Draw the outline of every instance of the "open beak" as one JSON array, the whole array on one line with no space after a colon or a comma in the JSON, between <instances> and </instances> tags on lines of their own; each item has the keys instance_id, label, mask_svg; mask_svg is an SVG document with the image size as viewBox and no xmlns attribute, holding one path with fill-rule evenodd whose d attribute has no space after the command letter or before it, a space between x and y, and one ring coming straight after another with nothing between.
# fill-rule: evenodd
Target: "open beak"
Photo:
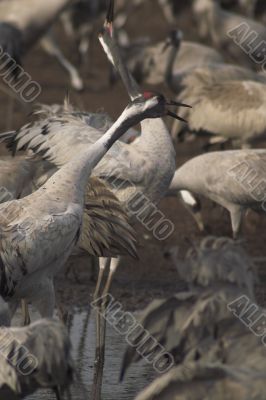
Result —
<instances>
[{"instance_id":1,"label":"open beak","mask_svg":"<svg viewBox=\"0 0 266 400\"><path fill-rule=\"evenodd\" d=\"M167 111L167 115L172 117L185 123L189 122L176 114L170 111Z\"/></svg>"},{"instance_id":2,"label":"open beak","mask_svg":"<svg viewBox=\"0 0 266 400\"><path fill-rule=\"evenodd\" d=\"M192 106L182 103L171 100L169 101L168 102L167 100L166 105L175 106L179 107L180 105L180 107L184 106L182 107L192 108Z\"/></svg>"},{"instance_id":3,"label":"open beak","mask_svg":"<svg viewBox=\"0 0 266 400\"><path fill-rule=\"evenodd\" d=\"M192 108L191 106L183 103L178 102L171 100L166 102L166 105L179 107L183 107ZM169 110L167 111L167 115L171 116L171 117L181 121L185 123L189 122L188 121L179 116L173 112Z\"/></svg>"}]
</instances>

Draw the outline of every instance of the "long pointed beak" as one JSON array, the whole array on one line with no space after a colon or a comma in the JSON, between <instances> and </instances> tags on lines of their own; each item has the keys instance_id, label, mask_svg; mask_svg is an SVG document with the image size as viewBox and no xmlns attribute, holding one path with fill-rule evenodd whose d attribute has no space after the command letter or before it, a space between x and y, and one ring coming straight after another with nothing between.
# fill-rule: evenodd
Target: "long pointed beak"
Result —
<instances>
[{"instance_id":1,"label":"long pointed beak","mask_svg":"<svg viewBox=\"0 0 266 400\"><path fill-rule=\"evenodd\" d=\"M107 30L110 36L112 37L113 33L113 29L114 11L114 0L110 0L105 21L104 23L104 27L103 31L98 34L103 36L104 30Z\"/></svg>"},{"instance_id":2,"label":"long pointed beak","mask_svg":"<svg viewBox=\"0 0 266 400\"><path fill-rule=\"evenodd\" d=\"M182 103L171 100L169 102L168 100L166 104L168 105L175 106L180 107L178 106L183 107L181 106L191 108L193 107L187 104Z\"/></svg>"},{"instance_id":3,"label":"long pointed beak","mask_svg":"<svg viewBox=\"0 0 266 400\"><path fill-rule=\"evenodd\" d=\"M106 17L106 23L108 24L112 24L114 20L114 0L110 0L109 3L108 9Z\"/></svg>"},{"instance_id":4,"label":"long pointed beak","mask_svg":"<svg viewBox=\"0 0 266 400\"><path fill-rule=\"evenodd\" d=\"M176 114L170 111L167 111L167 115L171 116L172 117L185 123L189 122Z\"/></svg>"}]
</instances>

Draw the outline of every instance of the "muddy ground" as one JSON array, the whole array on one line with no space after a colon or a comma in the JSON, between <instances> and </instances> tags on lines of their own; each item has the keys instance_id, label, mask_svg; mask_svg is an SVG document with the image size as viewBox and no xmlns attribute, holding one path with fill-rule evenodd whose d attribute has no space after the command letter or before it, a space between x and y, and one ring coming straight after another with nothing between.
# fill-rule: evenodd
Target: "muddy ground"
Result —
<instances>
[{"instance_id":1,"label":"muddy ground","mask_svg":"<svg viewBox=\"0 0 266 400\"><path fill-rule=\"evenodd\" d=\"M163 255L169 247L177 245L182 257L192 243L197 243L205 235L200 233L190 216L176 198L167 198L161 202L160 209L175 225L174 233L165 241L158 241L142 226L136 226L139 243L139 261L124 258L116 275L112 290L114 296L121 300L125 308L132 309L139 309L146 305L152 298L167 296L179 290L183 286L178 277L172 262ZM82 75L85 80L86 87L83 93L79 94L70 91L70 99L75 105L86 110L95 111L103 109L115 118L128 102L127 95L121 83L116 84L113 88L108 87L108 64L102 51L95 39L92 60L88 60L91 65L82 68ZM67 90L67 77L55 60L44 53L37 45L25 58L24 69L42 86L42 92L37 102L52 103L62 103ZM66 279L63 273L56 279L60 303L68 308L81 305L86 305L90 299L95 284L91 278L91 271L88 267L89 260L84 257L70 259L78 275L78 282L71 276ZM142 35L150 35L154 40L164 38L169 30L161 11L154 0L144 5L131 16L128 25L128 33L132 39ZM265 228L266 220L265 216L250 213L246 218L244 230L245 236L245 245L252 256L260 258L266 256L265 236ZM231 234L229 221L229 217L225 211L207 201L203 201L203 216L210 234L221 236ZM9 110L10 105L6 95L0 92L1 109L0 130L19 127L28 120L27 113L31 110L24 110L17 102L11 115ZM191 144L180 143L176 147L178 166L190 158L201 153L203 142L199 141ZM197 40L197 37L191 14L181 7L180 14L177 24L184 32L185 38ZM259 303L264 304L266 300L265 280L266 262L261 261L256 264L259 276L259 283L257 292ZM71 59L75 63L78 59L74 44L66 39L59 25L57 32L64 51ZM156 88L167 94L166 88ZM6 152L2 147L2 153Z\"/></svg>"}]
</instances>

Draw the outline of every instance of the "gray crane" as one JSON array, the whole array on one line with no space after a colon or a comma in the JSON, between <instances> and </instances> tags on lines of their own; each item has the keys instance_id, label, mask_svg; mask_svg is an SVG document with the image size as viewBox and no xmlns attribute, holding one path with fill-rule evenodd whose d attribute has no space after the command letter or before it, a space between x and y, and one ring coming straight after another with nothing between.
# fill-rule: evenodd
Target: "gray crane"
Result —
<instances>
[{"instance_id":1,"label":"gray crane","mask_svg":"<svg viewBox=\"0 0 266 400\"><path fill-rule=\"evenodd\" d=\"M248 80L236 80L214 81L209 80L210 74L203 71L196 71L186 78L183 83L187 81L188 85L184 89L178 96L176 100L185 101L191 104L192 108L185 112L181 111L180 115L188 121L188 131L198 135L208 135L212 140L212 142L230 140L236 145L244 148L249 147L256 142L263 141L266 136L266 116L264 112L264 108L266 103L266 86L264 83ZM177 131L179 135L182 133L183 127L177 125ZM216 71L210 73L215 76Z\"/></svg>"},{"instance_id":2,"label":"gray crane","mask_svg":"<svg viewBox=\"0 0 266 400\"><path fill-rule=\"evenodd\" d=\"M154 354L158 356L161 352L156 352L156 343L162 345L164 351L170 353L175 364L180 364L190 360L202 360L208 362L222 361L224 355L229 364L237 366L237 356L240 366L240 358L246 358L246 353L237 353L243 343L236 345L234 355L229 356L234 344L230 341L231 335L235 337L243 335L243 342L250 340L250 346L256 348L256 355L258 363L257 370L261 369L265 361L260 353L266 354L266 349L261 346L258 338L250 332L247 339L246 326L239 321L229 310L227 305L239 297L245 295L251 302L255 301L254 288L256 280L253 262L240 245L227 238L216 238L208 237L203 239L200 245L189 250L184 261L174 258L174 263L177 268L178 275L187 285L187 289L172 296L167 299L154 300L143 312L138 322L142 328L135 332L133 346L128 346L124 356L121 371L121 380L132 362L139 361L148 354L152 343ZM255 361L251 359L245 363L252 367ZM220 340L226 343L224 350L220 348ZM148 340L144 332L148 332L153 341Z\"/></svg>"},{"instance_id":3,"label":"gray crane","mask_svg":"<svg viewBox=\"0 0 266 400\"><path fill-rule=\"evenodd\" d=\"M13 200L0 205L1 221L1 293L9 302L11 313L15 311L19 299L24 298L34 304L42 316L52 316L54 307L54 298L53 277L66 261L80 237L85 194L88 180L92 170L119 137L132 125L147 117L152 118L157 118L168 113L167 102L163 96L154 95L147 99L139 98L135 101L131 102L111 128L92 145L83 147L72 160L67 163L58 171L37 191L19 200Z\"/></svg>"},{"instance_id":4,"label":"gray crane","mask_svg":"<svg viewBox=\"0 0 266 400\"><path fill-rule=\"evenodd\" d=\"M157 203L164 195L168 188L175 170L175 154L172 142L167 128L162 119L158 118L141 122L141 134L137 141L130 144L117 142L110 152L94 171L95 175L110 183L112 188L120 201L127 203L136 192L142 193L153 203ZM76 154L83 149L85 144L92 144L103 134L87 124L87 114L64 112L60 115L52 116L36 124L23 126L19 131L6 135L8 141L14 152L25 149L38 153L59 167L69 161ZM119 51L114 40L109 33L112 29L112 14L109 13L101 39L107 52L112 54L112 58L120 73L130 95L133 101L143 97L136 84L130 76L121 59ZM169 110L167 114L172 117L179 118ZM143 94L147 99L153 95L148 92ZM179 103L170 102L169 104L183 106ZM110 272L114 275L114 268Z\"/></svg>"},{"instance_id":5,"label":"gray crane","mask_svg":"<svg viewBox=\"0 0 266 400\"><path fill-rule=\"evenodd\" d=\"M213 48L197 43L183 40L183 33L179 30L175 30L166 39L153 44L138 44L125 49L125 57L130 70L139 82L143 82L154 85L164 83L166 79L166 73L170 70L172 80L176 86L181 77L193 68L207 65L215 63L219 64L224 62L223 57Z\"/></svg>"},{"instance_id":6,"label":"gray crane","mask_svg":"<svg viewBox=\"0 0 266 400\"><path fill-rule=\"evenodd\" d=\"M15 158L7 157L1 157L0 162L0 203L13 199L17 199L24 196L22 195L28 192L30 186L36 170L38 162L30 157L20 156Z\"/></svg>"},{"instance_id":7,"label":"gray crane","mask_svg":"<svg viewBox=\"0 0 266 400\"><path fill-rule=\"evenodd\" d=\"M33 323L29 326L21 328L15 327L10 327L10 319L8 305L0 297L0 336L1 344L0 367L0 395L2 399L16 400L34 392L39 389L44 388L50 388L54 390L58 399L61 399L61 394L68 389L73 379L74 373L74 364L71 354L71 344L66 329L62 323L56 320L50 319L41 319Z\"/></svg>"},{"instance_id":8,"label":"gray crane","mask_svg":"<svg viewBox=\"0 0 266 400\"><path fill-rule=\"evenodd\" d=\"M0 31L1 35L0 42L1 48L9 54L14 59L19 67L13 71L19 76L21 59L26 52L46 34L54 22L59 16L65 8L71 4L72 0L50 0L44 3L37 0L2 0L0 3ZM49 53L55 56L60 63L66 70L69 74L72 87L77 90L83 89L83 82L77 70L65 57L57 45L50 31L42 42L43 48Z\"/></svg>"},{"instance_id":9,"label":"gray crane","mask_svg":"<svg viewBox=\"0 0 266 400\"><path fill-rule=\"evenodd\" d=\"M257 372L251 368L233 367L225 365L221 362L211 363L206 363L199 361L191 361L174 368L167 373L159 377L140 393L134 400L169 400L173 399L178 400L200 400L210 398L220 400L224 400L226 397L231 400L264 400L264 393L265 371Z\"/></svg>"},{"instance_id":10,"label":"gray crane","mask_svg":"<svg viewBox=\"0 0 266 400\"><path fill-rule=\"evenodd\" d=\"M193 10L198 27L200 37L204 39L211 38L212 42L215 46L217 48L225 51L226 55L230 57L235 62L253 69L260 69L259 63L255 63L248 53L248 51L244 51L240 46L235 43L233 39L234 35L239 36L244 45L245 35L253 31L256 32L257 36L252 35L253 41L250 38L246 43L246 48L256 57L255 49L266 37L266 30L263 24L261 24L249 18L222 9L217 1L207 0L194 0L193 6ZM242 23L247 28L244 36L243 31L236 33L235 31ZM234 34L230 35L230 32L235 32Z\"/></svg>"},{"instance_id":11,"label":"gray crane","mask_svg":"<svg viewBox=\"0 0 266 400\"><path fill-rule=\"evenodd\" d=\"M134 335L133 346L127 347L122 368L122 376L131 362L139 360L143 357L150 361L153 355L154 367L156 358L160 360L160 353L156 351L156 342L162 345L165 356L167 351L174 359L173 367L161 375L138 395L135 399L181 399L199 399L206 398L206 392L214 398L224 399L225 392L229 399L264 399L265 363L265 347L261 342L259 331L264 332L260 323L265 317L264 310L255 304L254 287L256 280L252 260L240 246L228 238L205 238L198 247L193 246L184 261L174 260L178 271L188 286L187 290L164 300L155 300L146 308L139 322L139 335ZM254 312L249 321L250 329L247 328L248 322L244 323L246 311L251 305Z\"/></svg>"},{"instance_id":12,"label":"gray crane","mask_svg":"<svg viewBox=\"0 0 266 400\"><path fill-rule=\"evenodd\" d=\"M242 150L231 150L219 152L212 152L200 155L191 159L181 166L175 173L173 180L173 184L176 190L188 190L198 195L208 198L228 210L230 214L233 236L235 238L239 235L241 226L242 218L248 208L263 212L265 207L264 202L265 189L264 186L264 180L266 160L266 151L263 149L244 149Z\"/></svg>"},{"instance_id":13,"label":"gray crane","mask_svg":"<svg viewBox=\"0 0 266 400\"><path fill-rule=\"evenodd\" d=\"M136 258L137 256L135 244L136 242L134 231L129 223L129 219L126 212L114 194L106 186L99 178L90 178L87 187L83 215L83 222L79 241L73 252L74 255L86 253L93 257L114 256L126 254ZM0 203L23 197L31 193L44 184L47 180L57 170L50 163L27 156L18 156L14 158L8 157L0 160L1 173L0 176ZM24 324L27 325L30 321L30 317L25 303L23 299L22 307L24 318ZM70 263L66 273L68 274L72 265Z\"/></svg>"},{"instance_id":14,"label":"gray crane","mask_svg":"<svg viewBox=\"0 0 266 400\"><path fill-rule=\"evenodd\" d=\"M173 92L180 93L183 89L192 91L192 85L196 87L202 83L200 79L196 82L195 80L199 74L199 78L202 74L206 81L214 83L235 80L250 80L260 82L265 84L266 82L265 74L263 72L257 73L247 68L232 64L225 63L221 60L217 59L211 52L212 49L208 48L204 49L204 47L195 43L191 43L191 49L188 48L185 52L180 54L183 42L180 39L180 30L173 30L169 38L169 44L171 44L167 66L165 70L164 79ZM180 65L176 68L177 60L180 60Z\"/></svg>"},{"instance_id":15,"label":"gray crane","mask_svg":"<svg viewBox=\"0 0 266 400\"><path fill-rule=\"evenodd\" d=\"M245 68L228 64L218 63L210 63L207 65L199 67L193 67L176 75L172 73L174 65L176 54L180 45L180 41L177 33L173 32L171 36L171 40L173 44L166 73L165 79L171 89L178 93L177 100L182 101L186 101L192 105L197 104L197 106L181 112L182 117L187 119L188 123L185 130L197 134L207 134L210 138L210 143L224 142L230 140L234 141L238 145L246 147L254 142L265 139L266 119L264 122L264 113L255 105L259 97L261 102L265 101L266 79L263 73L259 74ZM179 121L175 121L172 130L172 135L175 139L177 134L180 138L184 132L184 127ZM237 113L238 118L234 118Z\"/></svg>"}]
</instances>

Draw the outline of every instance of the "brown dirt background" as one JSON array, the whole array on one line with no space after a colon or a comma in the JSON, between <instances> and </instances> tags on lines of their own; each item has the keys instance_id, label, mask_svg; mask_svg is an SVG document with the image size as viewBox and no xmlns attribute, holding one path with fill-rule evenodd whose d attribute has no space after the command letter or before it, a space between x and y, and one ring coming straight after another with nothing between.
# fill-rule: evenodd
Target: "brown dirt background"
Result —
<instances>
[{"instance_id":1,"label":"brown dirt background","mask_svg":"<svg viewBox=\"0 0 266 400\"><path fill-rule=\"evenodd\" d=\"M172 246L178 246L181 258L193 242L197 244L204 235L200 233L191 217L176 198L167 198L160 203L160 210L175 224L175 232L165 241L158 241L140 225L136 226L139 243L139 261L124 258L116 275L112 290L113 295L122 301L125 308L132 309L141 308L154 298L168 296L179 290L183 285L178 278L176 270L171 261L164 256L165 251ZM71 102L78 107L89 111L106 110L113 118L117 117L128 102L128 97L120 81L113 88L108 87L108 63L96 39L95 39L90 67L83 67L81 73L85 81L86 89L81 93L70 92ZM49 104L62 102L67 91L68 77L55 60L36 46L27 56L24 61L24 69L42 86L42 92L37 101ZM79 278L79 283L72 277L66 278L63 273L56 279L60 303L68 308L87 305L91 298L95 284L91 279L91 270L88 266L89 262L86 257L78 258L71 257L71 262L76 271ZM170 29L165 20L160 9L155 1L149 1L140 7L129 19L127 31L131 39L146 35L155 40L164 38L168 33ZM265 216L249 213L245 221L244 231L245 237L244 245L252 256L262 258L266 256L265 233ZM203 201L203 217L208 226L209 233L216 236L229 236L231 232L228 213L207 201ZM27 112L16 102L12 118L8 117L9 101L6 95L0 92L0 130L18 128L28 120ZM178 1L179 14L176 25L183 30L185 39L197 40L193 19L188 7L188 0ZM176 146L177 159L177 166L181 165L188 159L201 153L203 142L200 140L191 144L182 143ZM256 264L259 277L259 284L257 290L258 302L263 305L266 300L265 281L266 259ZM74 44L65 38L59 23L57 29L59 41L65 54L76 64L78 57ZM169 95L166 87L160 87L155 89ZM1 146L1 154L7 153Z\"/></svg>"}]
</instances>

